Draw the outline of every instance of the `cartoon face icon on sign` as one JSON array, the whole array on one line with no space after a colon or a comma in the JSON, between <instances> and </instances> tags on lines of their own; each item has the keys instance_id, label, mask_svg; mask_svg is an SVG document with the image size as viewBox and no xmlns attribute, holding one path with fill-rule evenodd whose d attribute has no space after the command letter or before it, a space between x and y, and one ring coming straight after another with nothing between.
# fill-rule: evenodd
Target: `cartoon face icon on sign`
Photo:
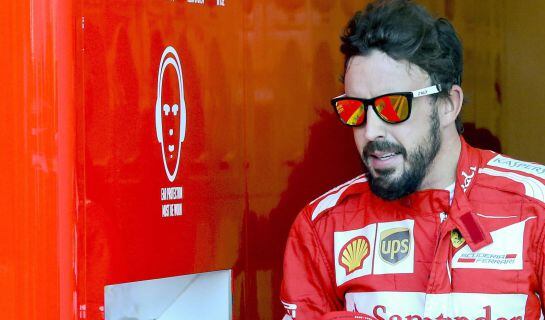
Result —
<instances>
[{"instance_id":1,"label":"cartoon face icon on sign","mask_svg":"<svg viewBox=\"0 0 545 320\"><path fill-rule=\"evenodd\" d=\"M186 125L186 109L184 97L182 72L180 60L176 50L169 45L164 51L162 55L158 70L157 97L155 111L155 116L156 132L158 141L161 145L164 168L170 182L174 181L178 173L182 147L182 143L185 139Z\"/></svg>"}]
</instances>

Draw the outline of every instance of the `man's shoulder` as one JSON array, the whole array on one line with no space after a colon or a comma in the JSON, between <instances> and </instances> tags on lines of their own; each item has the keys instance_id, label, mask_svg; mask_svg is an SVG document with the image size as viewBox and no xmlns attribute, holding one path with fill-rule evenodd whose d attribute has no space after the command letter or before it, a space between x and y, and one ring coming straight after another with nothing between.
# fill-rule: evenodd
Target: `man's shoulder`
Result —
<instances>
[{"instance_id":1,"label":"man's shoulder","mask_svg":"<svg viewBox=\"0 0 545 320\"><path fill-rule=\"evenodd\" d=\"M347 199L347 198L361 194L370 189L367 187L368 181L367 174L362 174L346 182L331 189L309 203L303 210L311 221L315 221L319 217L325 212L337 206Z\"/></svg>"},{"instance_id":2,"label":"man's shoulder","mask_svg":"<svg viewBox=\"0 0 545 320\"><path fill-rule=\"evenodd\" d=\"M483 158L483 162L478 170L479 176L479 184L488 186L488 187L503 191L520 194L521 196L533 198L545 204L545 166L538 163L520 160L502 154L487 152Z\"/></svg>"}]
</instances>

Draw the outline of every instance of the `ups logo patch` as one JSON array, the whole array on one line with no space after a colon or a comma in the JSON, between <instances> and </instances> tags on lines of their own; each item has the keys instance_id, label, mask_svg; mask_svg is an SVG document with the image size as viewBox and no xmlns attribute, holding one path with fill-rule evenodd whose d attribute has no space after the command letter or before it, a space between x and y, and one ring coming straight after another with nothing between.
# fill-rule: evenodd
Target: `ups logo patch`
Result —
<instances>
[{"instance_id":1,"label":"ups logo patch","mask_svg":"<svg viewBox=\"0 0 545 320\"><path fill-rule=\"evenodd\" d=\"M380 256L382 260L390 264L397 264L408 256L411 248L411 239L410 230L407 228L393 228L385 230L380 233Z\"/></svg>"}]
</instances>

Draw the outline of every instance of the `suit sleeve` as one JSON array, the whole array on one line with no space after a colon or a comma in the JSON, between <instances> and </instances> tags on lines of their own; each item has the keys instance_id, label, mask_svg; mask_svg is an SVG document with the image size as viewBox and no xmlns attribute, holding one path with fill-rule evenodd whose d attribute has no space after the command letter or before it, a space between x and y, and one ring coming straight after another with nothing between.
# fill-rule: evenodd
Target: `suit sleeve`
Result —
<instances>
[{"instance_id":1,"label":"suit sleeve","mask_svg":"<svg viewBox=\"0 0 545 320\"><path fill-rule=\"evenodd\" d=\"M304 210L297 218L292 227L288 238L284 258L284 269L281 293L281 299L287 314L282 320L302 320L319 319L324 313L342 309L342 302L336 298L334 284L334 275L325 255L321 244L308 216Z\"/></svg>"},{"instance_id":2,"label":"suit sleeve","mask_svg":"<svg viewBox=\"0 0 545 320\"><path fill-rule=\"evenodd\" d=\"M537 248L538 258L537 266L538 270L537 272L538 276L538 294L540 302L542 315L545 315L545 274L544 270L545 266L545 226L541 232L539 239ZM545 214L545 210L543 213Z\"/></svg>"}]
</instances>

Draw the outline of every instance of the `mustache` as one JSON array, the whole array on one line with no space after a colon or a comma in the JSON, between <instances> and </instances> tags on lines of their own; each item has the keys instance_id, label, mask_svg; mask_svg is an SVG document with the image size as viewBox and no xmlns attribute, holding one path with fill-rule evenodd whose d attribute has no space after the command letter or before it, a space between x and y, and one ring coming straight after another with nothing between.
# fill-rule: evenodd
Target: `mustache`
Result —
<instances>
[{"instance_id":1,"label":"mustache","mask_svg":"<svg viewBox=\"0 0 545 320\"><path fill-rule=\"evenodd\" d=\"M372 153L376 152L393 153L398 153L406 157L407 153L406 149L402 145L398 144L388 141L384 141L372 141L367 144L363 150L362 154L364 158L369 157Z\"/></svg>"}]
</instances>

